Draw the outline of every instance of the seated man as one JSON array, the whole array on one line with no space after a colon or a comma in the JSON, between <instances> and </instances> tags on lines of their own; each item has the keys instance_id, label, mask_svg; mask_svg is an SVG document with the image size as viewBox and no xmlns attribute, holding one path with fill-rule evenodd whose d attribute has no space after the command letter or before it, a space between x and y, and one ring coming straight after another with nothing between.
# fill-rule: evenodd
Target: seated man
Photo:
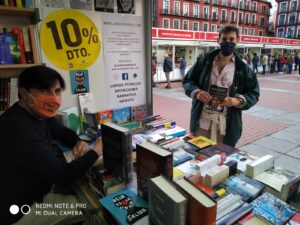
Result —
<instances>
[{"instance_id":1,"label":"seated man","mask_svg":"<svg viewBox=\"0 0 300 225\"><path fill-rule=\"evenodd\" d=\"M90 151L87 144L79 140L75 132L59 124L54 118L61 104L61 92L65 87L64 80L58 72L50 68L42 66L34 66L23 71L20 76L18 85L19 91L19 101L0 116L0 134L1 140L0 163L0 172L1 182L0 191L1 195L0 202L0 210L1 224L58 224L67 224L83 220L82 216L74 215L68 215L48 216L36 213L36 207L38 203L48 203L50 207L48 211L54 210L54 203L74 204L78 201L74 195L63 195L50 193L51 185L67 186L71 184L76 180L84 175L102 153L102 142L98 140ZM56 140L69 147L72 147L74 153L78 158L70 163L66 164L60 159L56 158L51 149L51 144L52 140Z\"/></svg>"}]
</instances>

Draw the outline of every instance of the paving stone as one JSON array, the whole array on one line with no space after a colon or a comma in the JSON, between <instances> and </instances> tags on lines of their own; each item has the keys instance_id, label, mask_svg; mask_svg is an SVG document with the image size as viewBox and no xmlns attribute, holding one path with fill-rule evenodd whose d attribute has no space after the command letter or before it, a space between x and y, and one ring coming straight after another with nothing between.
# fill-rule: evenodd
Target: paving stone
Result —
<instances>
[{"instance_id":1,"label":"paving stone","mask_svg":"<svg viewBox=\"0 0 300 225\"><path fill-rule=\"evenodd\" d=\"M284 169L289 170L295 173L299 173L300 171L300 166L299 159L290 156L284 155L282 155L275 159L275 167L282 167Z\"/></svg>"},{"instance_id":2,"label":"paving stone","mask_svg":"<svg viewBox=\"0 0 300 225\"><path fill-rule=\"evenodd\" d=\"M300 122L300 113L289 113L287 114L286 114L276 117L276 120L279 122L290 124L296 124Z\"/></svg>"},{"instance_id":3,"label":"paving stone","mask_svg":"<svg viewBox=\"0 0 300 225\"><path fill-rule=\"evenodd\" d=\"M290 133L296 133L297 134L298 133L299 135L300 131L300 125L298 122L298 124L291 126L283 130Z\"/></svg>"},{"instance_id":4,"label":"paving stone","mask_svg":"<svg viewBox=\"0 0 300 225\"><path fill-rule=\"evenodd\" d=\"M300 146L296 148L295 148L288 152L286 154L293 157L300 159Z\"/></svg>"},{"instance_id":5,"label":"paving stone","mask_svg":"<svg viewBox=\"0 0 300 225\"><path fill-rule=\"evenodd\" d=\"M271 135L273 137L283 140L293 143L300 145L300 133L293 133L285 131L285 129L280 131L279 131Z\"/></svg>"},{"instance_id":6,"label":"paving stone","mask_svg":"<svg viewBox=\"0 0 300 225\"><path fill-rule=\"evenodd\" d=\"M253 154L260 157L268 154L273 155L275 158L280 156L281 154L271 149L256 145L257 144L252 144L245 145L241 147L238 148L241 150L243 150Z\"/></svg>"},{"instance_id":7,"label":"paving stone","mask_svg":"<svg viewBox=\"0 0 300 225\"><path fill-rule=\"evenodd\" d=\"M252 143L254 144L264 148L270 149L277 152L281 153L285 153L298 146L298 144L292 143L291 142L276 138L271 136L267 136L267 137L262 138Z\"/></svg>"}]
</instances>

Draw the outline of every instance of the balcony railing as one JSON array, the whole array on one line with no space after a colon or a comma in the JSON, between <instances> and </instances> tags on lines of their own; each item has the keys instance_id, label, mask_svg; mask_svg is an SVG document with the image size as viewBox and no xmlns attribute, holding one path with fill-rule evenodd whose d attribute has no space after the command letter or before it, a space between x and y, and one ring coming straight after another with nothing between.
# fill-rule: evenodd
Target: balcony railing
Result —
<instances>
[{"instance_id":1,"label":"balcony railing","mask_svg":"<svg viewBox=\"0 0 300 225\"><path fill-rule=\"evenodd\" d=\"M209 4L210 2L210 0L204 0L204 3Z\"/></svg>"},{"instance_id":2,"label":"balcony railing","mask_svg":"<svg viewBox=\"0 0 300 225\"><path fill-rule=\"evenodd\" d=\"M230 23L236 23L236 19L232 19L231 18Z\"/></svg>"},{"instance_id":3,"label":"balcony railing","mask_svg":"<svg viewBox=\"0 0 300 225\"><path fill-rule=\"evenodd\" d=\"M228 18L223 16L221 18L221 22L227 22L228 20Z\"/></svg>"},{"instance_id":4,"label":"balcony railing","mask_svg":"<svg viewBox=\"0 0 300 225\"><path fill-rule=\"evenodd\" d=\"M296 22L295 20L292 20L288 22L289 25L293 25L297 23Z\"/></svg>"},{"instance_id":5,"label":"balcony railing","mask_svg":"<svg viewBox=\"0 0 300 225\"><path fill-rule=\"evenodd\" d=\"M284 21L279 21L278 25L281 26L285 25Z\"/></svg>"},{"instance_id":6,"label":"balcony railing","mask_svg":"<svg viewBox=\"0 0 300 225\"><path fill-rule=\"evenodd\" d=\"M297 10L297 8L295 7L291 7L293 8L290 8L289 12L296 12Z\"/></svg>"},{"instance_id":7,"label":"balcony railing","mask_svg":"<svg viewBox=\"0 0 300 225\"><path fill-rule=\"evenodd\" d=\"M286 13L288 11L287 8L283 8L279 10L279 13Z\"/></svg>"},{"instance_id":8,"label":"balcony railing","mask_svg":"<svg viewBox=\"0 0 300 225\"><path fill-rule=\"evenodd\" d=\"M218 15L214 14L212 16L212 20L216 21L217 19L218 21Z\"/></svg>"}]
</instances>

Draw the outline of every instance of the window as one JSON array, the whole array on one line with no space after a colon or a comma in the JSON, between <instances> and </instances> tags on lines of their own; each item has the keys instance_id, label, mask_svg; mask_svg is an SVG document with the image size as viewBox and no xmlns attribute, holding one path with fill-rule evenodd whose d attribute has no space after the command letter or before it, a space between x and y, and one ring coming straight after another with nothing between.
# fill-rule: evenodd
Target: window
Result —
<instances>
[{"instance_id":1,"label":"window","mask_svg":"<svg viewBox=\"0 0 300 225\"><path fill-rule=\"evenodd\" d=\"M297 35L296 38L299 39L300 39L300 27L298 27Z\"/></svg>"},{"instance_id":2,"label":"window","mask_svg":"<svg viewBox=\"0 0 300 225\"><path fill-rule=\"evenodd\" d=\"M239 3L239 8L242 9L243 9L244 2L242 1L244 0L240 0Z\"/></svg>"},{"instance_id":3,"label":"window","mask_svg":"<svg viewBox=\"0 0 300 225\"><path fill-rule=\"evenodd\" d=\"M163 27L165 28L169 28L169 26L170 20L168 19L163 19Z\"/></svg>"},{"instance_id":4,"label":"window","mask_svg":"<svg viewBox=\"0 0 300 225\"><path fill-rule=\"evenodd\" d=\"M256 11L257 11L257 2L253 2L253 10Z\"/></svg>"},{"instance_id":5,"label":"window","mask_svg":"<svg viewBox=\"0 0 300 225\"><path fill-rule=\"evenodd\" d=\"M227 11L224 9L222 9L222 16L221 21L224 22L226 21L226 17Z\"/></svg>"},{"instance_id":6,"label":"window","mask_svg":"<svg viewBox=\"0 0 300 225\"><path fill-rule=\"evenodd\" d=\"M217 32L217 25L216 24L212 24L211 27L211 32Z\"/></svg>"},{"instance_id":7,"label":"window","mask_svg":"<svg viewBox=\"0 0 300 225\"><path fill-rule=\"evenodd\" d=\"M256 29L252 28L250 30L250 35L254 36L255 34L255 30Z\"/></svg>"},{"instance_id":8,"label":"window","mask_svg":"<svg viewBox=\"0 0 300 225\"><path fill-rule=\"evenodd\" d=\"M175 15L179 15L180 13L180 2L176 1L174 3L174 13Z\"/></svg>"},{"instance_id":9,"label":"window","mask_svg":"<svg viewBox=\"0 0 300 225\"><path fill-rule=\"evenodd\" d=\"M280 26L284 25L285 23L285 15L279 15L278 24Z\"/></svg>"},{"instance_id":10,"label":"window","mask_svg":"<svg viewBox=\"0 0 300 225\"><path fill-rule=\"evenodd\" d=\"M208 7L204 7L203 11L204 9L204 19L209 19L209 8Z\"/></svg>"},{"instance_id":11,"label":"window","mask_svg":"<svg viewBox=\"0 0 300 225\"><path fill-rule=\"evenodd\" d=\"M213 4L216 5L218 4L218 0L213 0Z\"/></svg>"},{"instance_id":12,"label":"window","mask_svg":"<svg viewBox=\"0 0 300 225\"><path fill-rule=\"evenodd\" d=\"M290 8L292 12L297 10L297 1L292 1L291 4Z\"/></svg>"},{"instance_id":13,"label":"window","mask_svg":"<svg viewBox=\"0 0 300 225\"><path fill-rule=\"evenodd\" d=\"M198 18L199 16L199 5L193 5L193 16Z\"/></svg>"},{"instance_id":14,"label":"window","mask_svg":"<svg viewBox=\"0 0 300 225\"><path fill-rule=\"evenodd\" d=\"M188 16L189 6L189 4L188 3L184 3L183 14L184 16Z\"/></svg>"},{"instance_id":15,"label":"window","mask_svg":"<svg viewBox=\"0 0 300 225\"><path fill-rule=\"evenodd\" d=\"M213 8L212 11L212 20L217 20L218 18L217 19L218 12L218 8Z\"/></svg>"},{"instance_id":16,"label":"window","mask_svg":"<svg viewBox=\"0 0 300 225\"><path fill-rule=\"evenodd\" d=\"M265 26L265 22L264 19L266 18L262 17L260 19L260 25L259 23L260 27L264 27Z\"/></svg>"},{"instance_id":17,"label":"window","mask_svg":"<svg viewBox=\"0 0 300 225\"><path fill-rule=\"evenodd\" d=\"M261 30L259 30L258 33L259 36L263 36L263 31Z\"/></svg>"},{"instance_id":18,"label":"window","mask_svg":"<svg viewBox=\"0 0 300 225\"><path fill-rule=\"evenodd\" d=\"M248 28L244 28L244 35L248 35Z\"/></svg>"},{"instance_id":19,"label":"window","mask_svg":"<svg viewBox=\"0 0 300 225\"><path fill-rule=\"evenodd\" d=\"M253 14L252 17L252 24L256 24L256 14Z\"/></svg>"},{"instance_id":20,"label":"window","mask_svg":"<svg viewBox=\"0 0 300 225\"><path fill-rule=\"evenodd\" d=\"M283 13L287 12L287 2L281 2L279 6L279 13Z\"/></svg>"},{"instance_id":21,"label":"window","mask_svg":"<svg viewBox=\"0 0 300 225\"><path fill-rule=\"evenodd\" d=\"M288 27L287 30L286 34L286 38L293 38L294 36L294 27Z\"/></svg>"},{"instance_id":22,"label":"window","mask_svg":"<svg viewBox=\"0 0 300 225\"><path fill-rule=\"evenodd\" d=\"M209 24L205 23L203 25L203 31L208 31L208 25Z\"/></svg>"},{"instance_id":23,"label":"window","mask_svg":"<svg viewBox=\"0 0 300 225\"><path fill-rule=\"evenodd\" d=\"M277 37L279 37L283 38L284 36L284 29L283 28L279 28L278 30L277 28Z\"/></svg>"},{"instance_id":24,"label":"window","mask_svg":"<svg viewBox=\"0 0 300 225\"><path fill-rule=\"evenodd\" d=\"M193 29L194 31L198 31L199 29L199 22L193 22Z\"/></svg>"},{"instance_id":25,"label":"window","mask_svg":"<svg viewBox=\"0 0 300 225\"><path fill-rule=\"evenodd\" d=\"M163 0L163 12L165 13L169 13L169 0Z\"/></svg>"},{"instance_id":26,"label":"window","mask_svg":"<svg viewBox=\"0 0 300 225\"><path fill-rule=\"evenodd\" d=\"M239 12L239 22L238 20L239 23L243 23L243 13L241 12Z\"/></svg>"},{"instance_id":27,"label":"window","mask_svg":"<svg viewBox=\"0 0 300 225\"><path fill-rule=\"evenodd\" d=\"M222 6L227 6L227 0L222 0Z\"/></svg>"},{"instance_id":28,"label":"window","mask_svg":"<svg viewBox=\"0 0 300 225\"><path fill-rule=\"evenodd\" d=\"M235 11L231 11L231 17L230 22L233 23L235 22Z\"/></svg>"},{"instance_id":29,"label":"window","mask_svg":"<svg viewBox=\"0 0 300 225\"><path fill-rule=\"evenodd\" d=\"M251 4L249 0L247 0L246 3L246 10L250 10L251 6Z\"/></svg>"},{"instance_id":30,"label":"window","mask_svg":"<svg viewBox=\"0 0 300 225\"><path fill-rule=\"evenodd\" d=\"M296 23L296 13L292 13L294 14L289 14L289 24L292 25Z\"/></svg>"},{"instance_id":31,"label":"window","mask_svg":"<svg viewBox=\"0 0 300 225\"><path fill-rule=\"evenodd\" d=\"M261 11L262 13L266 13L266 6L264 5L262 5Z\"/></svg>"},{"instance_id":32,"label":"window","mask_svg":"<svg viewBox=\"0 0 300 225\"><path fill-rule=\"evenodd\" d=\"M183 22L183 30L188 30L189 28L189 22L185 20Z\"/></svg>"},{"instance_id":33,"label":"window","mask_svg":"<svg viewBox=\"0 0 300 225\"><path fill-rule=\"evenodd\" d=\"M250 24L250 14L248 13L246 13L245 19L245 23L248 24Z\"/></svg>"},{"instance_id":34,"label":"window","mask_svg":"<svg viewBox=\"0 0 300 225\"><path fill-rule=\"evenodd\" d=\"M173 29L180 29L180 21L176 19L174 19L173 22Z\"/></svg>"},{"instance_id":35,"label":"window","mask_svg":"<svg viewBox=\"0 0 300 225\"><path fill-rule=\"evenodd\" d=\"M239 27L238 26L239 34L242 34L242 29L243 28Z\"/></svg>"},{"instance_id":36,"label":"window","mask_svg":"<svg viewBox=\"0 0 300 225\"><path fill-rule=\"evenodd\" d=\"M234 7L236 7L236 0L232 0L231 2L231 6Z\"/></svg>"}]
</instances>

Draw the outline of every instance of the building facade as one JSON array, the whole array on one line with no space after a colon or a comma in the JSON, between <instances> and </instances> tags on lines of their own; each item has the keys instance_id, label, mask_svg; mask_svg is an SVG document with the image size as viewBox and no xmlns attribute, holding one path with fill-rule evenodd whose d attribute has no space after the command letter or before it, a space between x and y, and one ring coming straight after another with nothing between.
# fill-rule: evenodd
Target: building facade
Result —
<instances>
[{"instance_id":1,"label":"building facade","mask_svg":"<svg viewBox=\"0 0 300 225\"><path fill-rule=\"evenodd\" d=\"M275 0L278 4L277 14L276 18L275 29L276 29L275 33L277 37L281 37L290 38L300 39L300 1L298 0Z\"/></svg>"},{"instance_id":2,"label":"building facade","mask_svg":"<svg viewBox=\"0 0 300 225\"><path fill-rule=\"evenodd\" d=\"M266 36L268 32L268 23L270 15L270 8L272 7L271 3L264 0L153 0L153 26L161 28L187 30L213 32L217 32L219 28L227 24L235 25L240 29L240 33L245 35L260 36Z\"/></svg>"}]
</instances>

